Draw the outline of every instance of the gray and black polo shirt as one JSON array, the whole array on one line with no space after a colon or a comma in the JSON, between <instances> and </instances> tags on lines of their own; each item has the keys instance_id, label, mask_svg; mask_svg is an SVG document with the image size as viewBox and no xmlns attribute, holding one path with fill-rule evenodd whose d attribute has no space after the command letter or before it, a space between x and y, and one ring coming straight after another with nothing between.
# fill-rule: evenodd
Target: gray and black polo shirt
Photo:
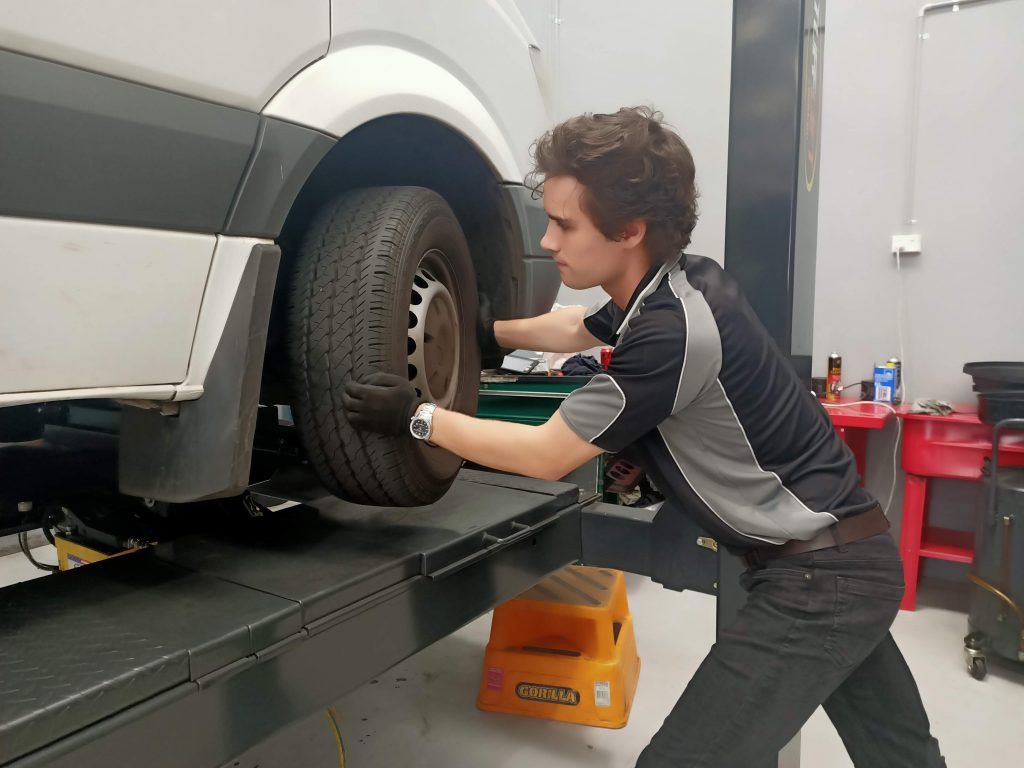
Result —
<instances>
[{"instance_id":1,"label":"gray and black polo shirt","mask_svg":"<svg viewBox=\"0 0 1024 768\"><path fill-rule=\"evenodd\" d=\"M559 409L566 423L585 440L609 452L621 453L646 471L666 497L697 518L706 531L732 550L809 539L844 515L866 511L876 502L859 484L854 457L836 433L824 409L801 382L749 305L735 281L712 259L686 255L678 262L651 270L635 292L625 313L610 301L589 311L584 323L593 336L615 347L609 369L569 396Z\"/></svg>"}]
</instances>

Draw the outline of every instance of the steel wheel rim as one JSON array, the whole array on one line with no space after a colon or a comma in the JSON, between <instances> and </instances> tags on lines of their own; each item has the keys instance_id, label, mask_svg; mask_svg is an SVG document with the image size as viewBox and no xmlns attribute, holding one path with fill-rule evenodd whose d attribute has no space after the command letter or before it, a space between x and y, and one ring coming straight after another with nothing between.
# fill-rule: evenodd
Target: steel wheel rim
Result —
<instances>
[{"instance_id":1,"label":"steel wheel rim","mask_svg":"<svg viewBox=\"0 0 1024 768\"><path fill-rule=\"evenodd\" d=\"M454 402L457 388L460 357L459 343L460 327L458 309L449 287L454 283L444 254L435 248L423 254L414 275L409 304L409 325L407 338L408 376L420 396L443 407L450 408Z\"/></svg>"}]
</instances>

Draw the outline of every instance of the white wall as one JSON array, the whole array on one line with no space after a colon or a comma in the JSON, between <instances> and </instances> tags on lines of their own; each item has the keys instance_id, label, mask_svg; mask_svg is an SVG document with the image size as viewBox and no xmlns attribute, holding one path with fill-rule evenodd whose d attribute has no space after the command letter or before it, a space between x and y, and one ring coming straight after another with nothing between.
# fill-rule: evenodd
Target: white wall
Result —
<instances>
[{"instance_id":1,"label":"white wall","mask_svg":"<svg viewBox=\"0 0 1024 768\"><path fill-rule=\"evenodd\" d=\"M890 248L892 234L915 232L923 234L923 255L903 258L906 369L911 396L972 401L971 380L961 372L964 362L995 359L1024 360L1024 260L1017 227L1024 191L1024 49L1019 43L1024 26L1024 1L1013 0L966 6L958 13L928 14L923 52L915 196L917 225L905 225L908 176L906 165L912 130L912 89L919 0L831 0L827 5L820 202L814 337L814 371L823 376L827 355L835 349L844 356L844 379L871 378L873 363L898 354L897 309L900 280Z\"/></svg>"},{"instance_id":2,"label":"white wall","mask_svg":"<svg viewBox=\"0 0 1024 768\"><path fill-rule=\"evenodd\" d=\"M584 112L611 112L623 106L651 105L663 112L667 122L676 128L694 154L700 197L701 216L688 251L724 261L726 167L730 84L732 4L723 0L635 0L626 4L617 0L517 0L517 4L537 36L545 56L551 61L556 87L556 122ZM590 304L603 295L599 288L579 293L563 287L558 299L562 304Z\"/></svg>"},{"instance_id":3,"label":"white wall","mask_svg":"<svg viewBox=\"0 0 1024 768\"><path fill-rule=\"evenodd\" d=\"M915 198L916 225L905 225L917 18L922 0L830 0L827 4L819 220L814 335L814 373L824 375L826 356L835 349L843 355L844 381L871 377L873 363L898 353L897 309L900 281L890 249L892 234L918 232L923 236L923 254L902 259L905 302L905 359L911 396L972 403L971 379L960 371L965 362L990 359L1024 360L1024 260L1017 229L1024 192L1024 54L1019 42L1024 25L1024 0L1001 0L928 16L923 50ZM970 530L977 484L952 481L931 481L931 519L934 524ZM867 486L884 501L890 489L895 426L870 438ZM966 566L926 560L926 572L961 579ZM890 515L897 533L901 521L903 473L897 472L896 494Z\"/></svg>"}]
</instances>

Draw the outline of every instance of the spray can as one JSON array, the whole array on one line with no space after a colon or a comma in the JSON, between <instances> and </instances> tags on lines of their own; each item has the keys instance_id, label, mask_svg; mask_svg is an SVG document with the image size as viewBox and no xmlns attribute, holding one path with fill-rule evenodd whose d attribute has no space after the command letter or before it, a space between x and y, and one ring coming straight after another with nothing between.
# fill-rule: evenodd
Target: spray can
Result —
<instances>
[{"instance_id":1,"label":"spray can","mask_svg":"<svg viewBox=\"0 0 1024 768\"><path fill-rule=\"evenodd\" d=\"M826 388L825 399L828 401L839 401L841 389L841 379L842 359L840 355L834 352L829 356L826 381Z\"/></svg>"},{"instance_id":2,"label":"spray can","mask_svg":"<svg viewBox=\"0 0 1024 768\"><path fill-rule=\"evenodd\" d=\"M874 369L874 398L875 402L889 403L893 402L895 383L896 369L888 363L880 365L876 365Z\"/></svg>"},{"instance_id":3,"label":"spray can","mask_svg":"<svg viewBox=\"0 0 1024 768\"><path fill-rule=\"evenodd\" d=\"M887 360L887 365L895 369L895 378L892 401L893 404L899 404L903 402L902 364L899 358L894 357Z\"/></svg>"}]
</instances>

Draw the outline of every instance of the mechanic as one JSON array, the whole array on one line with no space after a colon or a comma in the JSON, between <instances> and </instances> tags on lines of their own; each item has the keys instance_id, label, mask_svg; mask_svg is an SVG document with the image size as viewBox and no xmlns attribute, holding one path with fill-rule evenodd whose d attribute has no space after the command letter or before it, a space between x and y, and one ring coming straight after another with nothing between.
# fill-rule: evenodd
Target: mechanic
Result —
<instances>
[{"instance_id":1,"label":"mechanic","mask_svg":"<svg viewBox=\"0 0 1024 768\"><path fill-rule=\"evenodd\" d=\"M611 300L590 310L567 308L529 319L493 320L481 311L482 346L572 353L604 344L615 345L609 369L569 396L548 423L537 427L483 420L418 402L413 386L403 377L380 374L347 386L343 398L350 423L361 429L426 440L478 464L538 478L558 479L603 452L624 453L654 479L674 513L689 513L724 546L747 559L742 581L750 596L734 622L727 626L636 765L641 768L669 766L744 766L777 754L822 704L858 768L945 766L914 680L889 631L903 594L903 567L882 509L859 484L853 455L755 315L735 281L713 260L683 253L697 220L695 165L684 141L647 107L574 117L545 134L534 147L534 187L541 186L549 223L541 245L552 253L565 285L579 290L601 285Z\"/></svg>"}]
</instances>

